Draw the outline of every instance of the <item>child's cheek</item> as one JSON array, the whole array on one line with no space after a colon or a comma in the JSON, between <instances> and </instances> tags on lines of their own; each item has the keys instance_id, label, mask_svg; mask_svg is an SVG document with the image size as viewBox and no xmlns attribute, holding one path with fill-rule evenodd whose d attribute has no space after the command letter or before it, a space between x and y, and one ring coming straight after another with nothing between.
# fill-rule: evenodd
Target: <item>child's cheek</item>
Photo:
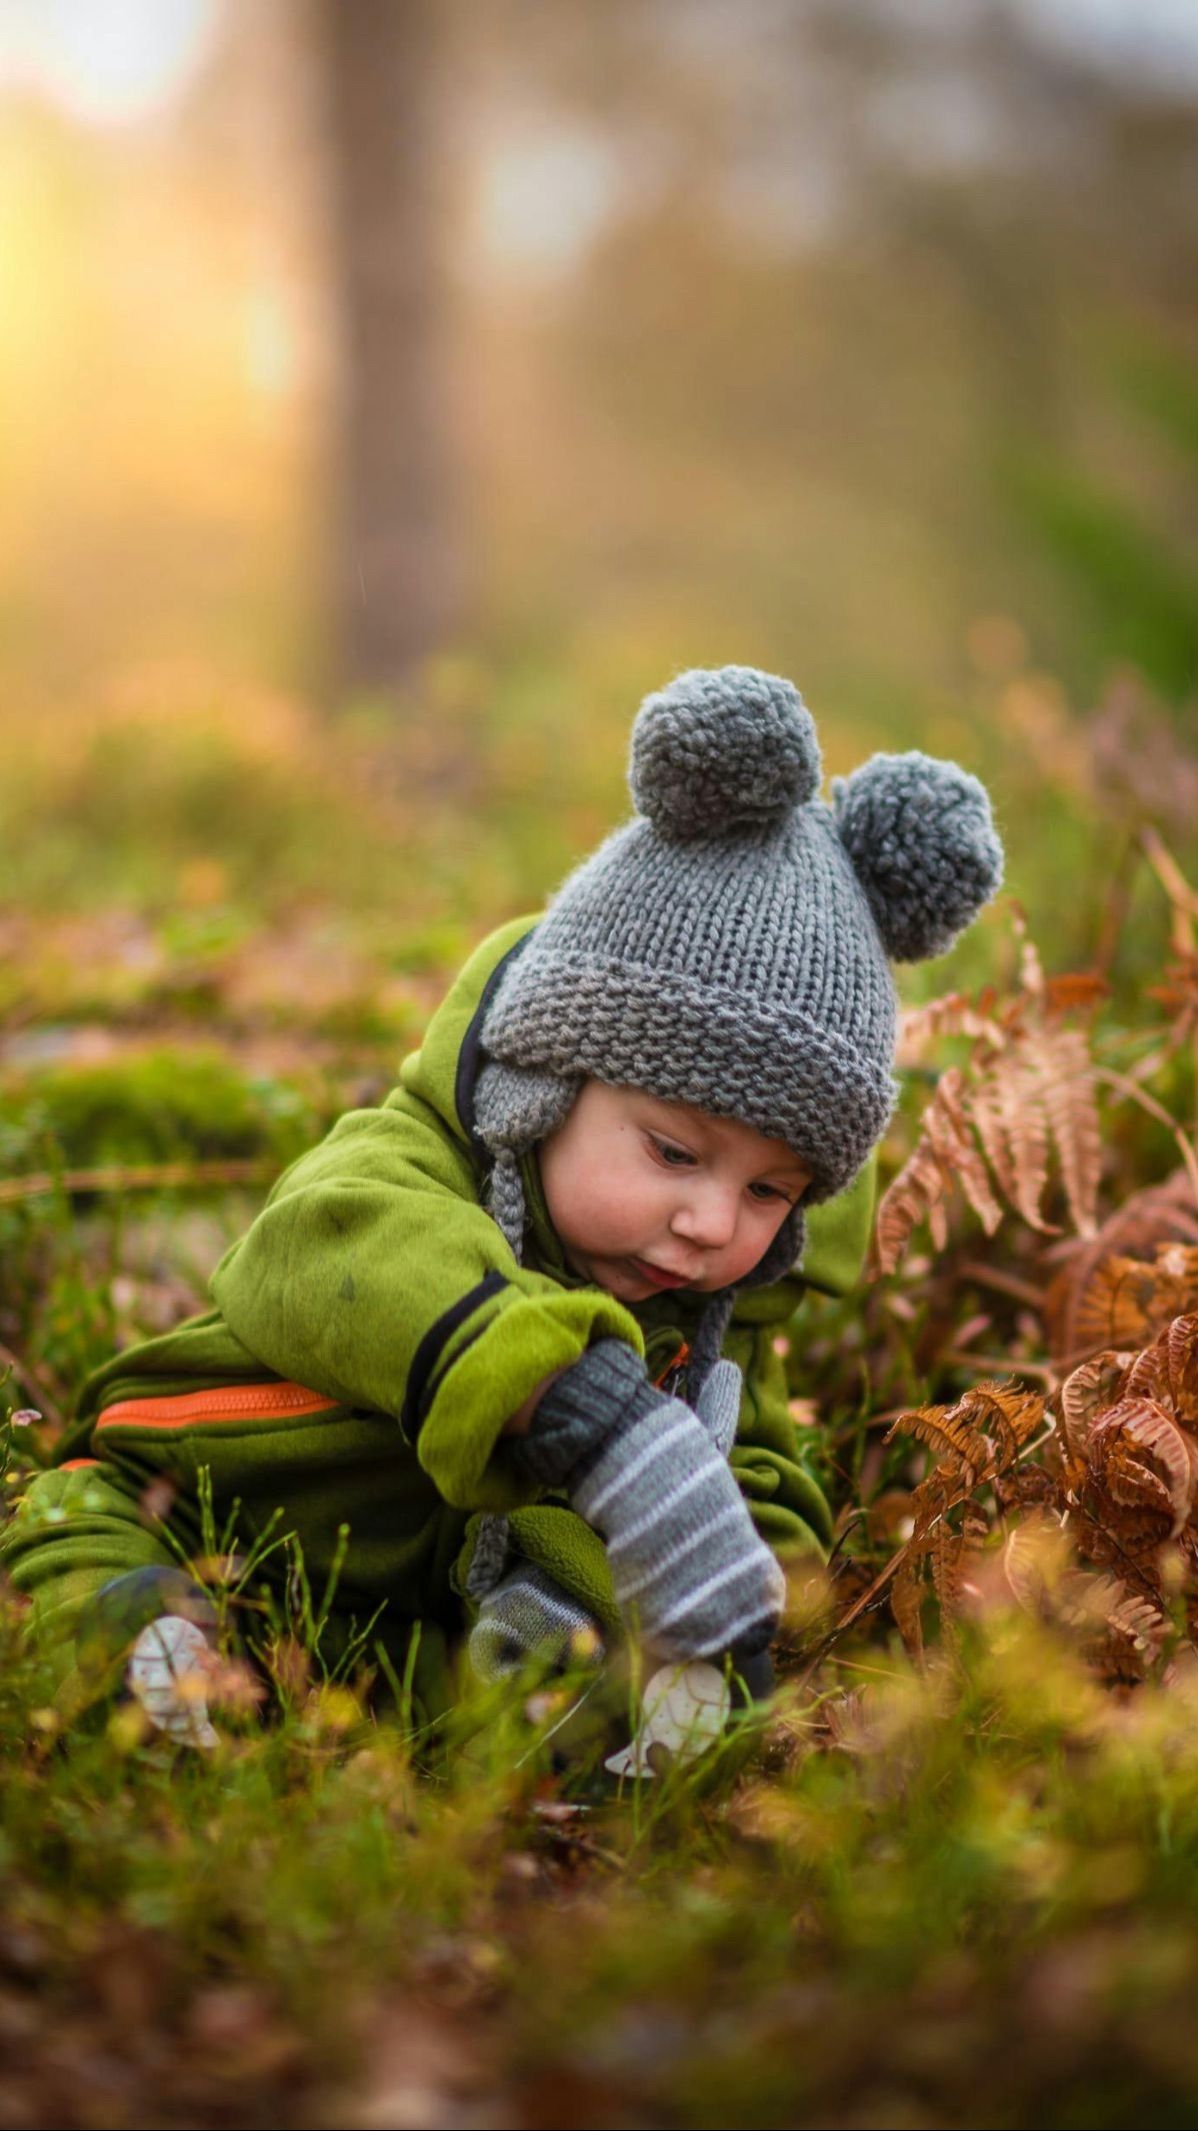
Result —
<instances>
[{"instance_id":1,"label":"child's cheek","mask_svg":"<svg viewBox=\"0 0 1198 2131\"><path fill-rule=\"evenodd\" d=\"M584 1240L592 1250L621 1254L645 1242L645 1226L653 1219L652 1193L646 1194L643 1182L625 1149L618 1145L589 1168L586 1180L585 1203L578 1209L588 1231Z\"/></svg>"}]
</instances>

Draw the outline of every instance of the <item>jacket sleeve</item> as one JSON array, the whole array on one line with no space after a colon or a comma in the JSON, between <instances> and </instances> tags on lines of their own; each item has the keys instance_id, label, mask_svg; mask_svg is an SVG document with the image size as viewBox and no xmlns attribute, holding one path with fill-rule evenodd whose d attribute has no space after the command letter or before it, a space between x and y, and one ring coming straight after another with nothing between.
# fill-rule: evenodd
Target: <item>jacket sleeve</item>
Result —
<instances>
[{"instance_id":1,"label":"jacket sleeve","mask_svg":"<svg viewBox=\"0 0 1198 2131\"><path fill-rule=\"evenodd\" d=\"M380 1109L352 1112L280 1178L255 1223L218 1266L211 1290L230 1330L267 1368L346 1404L394 1414L444 1500L461 1509L507 1509L536 1494L494 1454L505 1421L547 1374L572 1364L596 1338L613 1335L644 1351L638 1322L613 1298L594 1288L570 1290L520 1266L478 1197L478 1178L468 1152L421 1098L401 1089Z\"/></svg>"}]
</instances>

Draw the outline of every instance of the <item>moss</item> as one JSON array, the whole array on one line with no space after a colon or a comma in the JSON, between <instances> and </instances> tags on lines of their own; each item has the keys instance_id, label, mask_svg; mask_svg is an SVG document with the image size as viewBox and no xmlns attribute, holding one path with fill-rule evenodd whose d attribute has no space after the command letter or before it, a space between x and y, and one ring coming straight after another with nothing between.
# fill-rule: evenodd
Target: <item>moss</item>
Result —
<instances>
[{"instance_id":1,"label":"moss","mask_svg":"<svg viewBox=\"0 0 1198 2131\"><path fill-rule=\"evenodd\" d=\"M217 1051L155 1049L110 1064L61 1066L9 1081L0 1094L0 1130L10 1156L20 1150L18 1167L45 1166L47 1156L69 1168L192 1160L271 1158L285 1164L320 1135L332 1114L293 1084L261 1075L249 1076Z\"/></svg>"}]
</instances>

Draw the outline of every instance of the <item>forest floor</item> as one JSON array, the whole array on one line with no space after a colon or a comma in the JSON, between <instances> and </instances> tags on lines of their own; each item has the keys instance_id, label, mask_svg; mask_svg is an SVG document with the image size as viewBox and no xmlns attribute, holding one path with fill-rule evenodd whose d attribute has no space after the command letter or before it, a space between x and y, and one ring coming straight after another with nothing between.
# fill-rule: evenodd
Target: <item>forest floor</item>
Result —
<instances>
[{"instance_id":1,"label":"forest floor","mask_svg":"<svg viewBox=\"0 0 1198 2131\"><path fill-rule=\"evenodd\" d=\"M1195 767L1168 724L1141 705L1118 747L1074 738L1026 698L1001 793L1015 890L950 967L951 1000L911 1011L904 1038L905 1099L882 1154L889 1196L868 1281L843 1303L808 1301L788 1343L797 1437L839 1517L830 1570L794 1572L775 1697L703 1762L604 1792L591 1759L561 1768L559 1721L580 1684L526 1680L517 1693L470 1705L443 1735L416 1737L372 1706L369 1676L329 1681L296 1650L269 1709L220 1713L215 1753L181 1754L117 1707L65 1725L22 1642L20 1601L0 1592L0 2126L269 2125L1183 2125L1198 2110L1198 1508L1198 1162L1194 1153L1198 852L1168 807ZM484 745L466 678L452 673L417 746L364 716L335 740L290 705L255 700L156 720L153 703L21 737L0 809L12 895L0 912L0 1359L8 1501L52 1451L82 1375L115 1348L201 1308L207 1274L281 1167L350 1103L378 1100L472 940L537 898L618 809L609 743L593 733L568 764L542 744L554 711L547 698Z\"/></svg>"}]
</instances>

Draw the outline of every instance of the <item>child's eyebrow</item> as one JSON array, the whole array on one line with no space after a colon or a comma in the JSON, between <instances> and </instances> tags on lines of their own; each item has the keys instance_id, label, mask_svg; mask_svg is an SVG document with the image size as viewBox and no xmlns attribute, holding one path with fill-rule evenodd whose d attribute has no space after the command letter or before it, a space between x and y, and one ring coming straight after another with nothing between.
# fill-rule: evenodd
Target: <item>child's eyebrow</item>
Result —
<instances>
[{"instance_id":1,"label":"child's eyebrow","mask_svg":"<svg viewBox=\"0 0 1198 2131\"><path fill-rule=\"evenodd\" d=\"M679 1115L676 1108L663 1099L651 1096L647 1099L652 1106L654 1128L683 1140L710 1142L715 1136L708 1129L709 1120L700 1113L688 1110Z\"/></svg>"}]
</instances>

